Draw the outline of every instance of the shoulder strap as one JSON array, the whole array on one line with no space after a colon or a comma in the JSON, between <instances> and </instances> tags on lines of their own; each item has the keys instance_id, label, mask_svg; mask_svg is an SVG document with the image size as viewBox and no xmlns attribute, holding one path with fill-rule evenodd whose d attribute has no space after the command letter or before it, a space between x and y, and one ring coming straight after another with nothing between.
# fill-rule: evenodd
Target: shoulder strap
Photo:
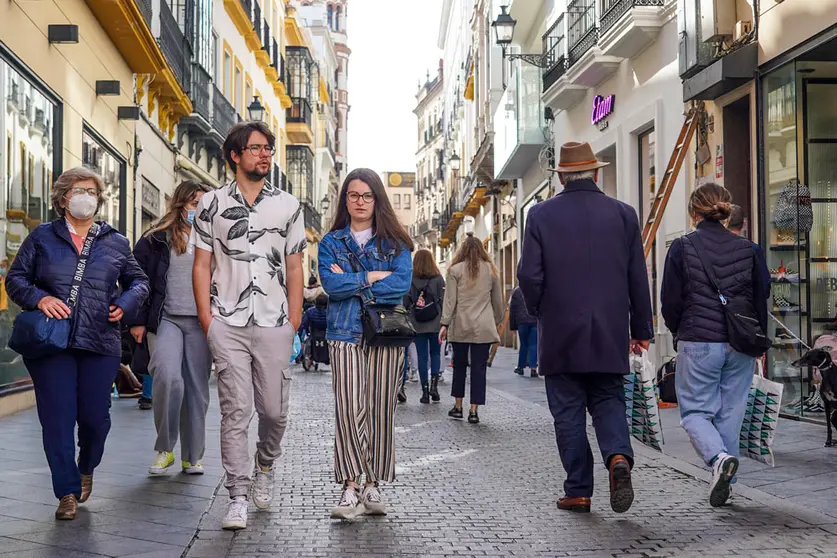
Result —
<instances>
[{"instance_id":1,"label":"shoulder strap","mask_svg":"<svg viewBox=\"0 0 837 558\"><path fill-rule=\"evenodd\" d=\"M357 273L358 269L355 263L355 259L364 271L368 271L361 260L357 256L350 247L347 241L343 238L343 242L348 252L349 256L350 263L353 269L353 272Z\"/></svg>"},{"instance_id":2,"label":"shoulder strap","mask_svg":"<svg viewBox=\"0 0 837 558\"><path fill-rule=\"evenodd\" d=\"M81 283L86 269L86 264L90 254L93 241L98 233L99 228L98 224L93 223L89 229L80 253L77 265L76 272L74 273L67 304L72 311L76 306Z\"/></svg>"},{"instance_id":3,"label":"shoulder strap","mask_svg":"<svg viewBox=\"0 0 837 558\"><path fill-rule=\"evenodd\" d=\"M687 235L686 236L695 249L700 260L704 270L712 284L713 288L717 291L722 304L726 304L726 299L721 292L717 279L714 272L714 268L708 260L706 256L702 242L696 232L694 232Z\"/></svg>"}]
</instances>

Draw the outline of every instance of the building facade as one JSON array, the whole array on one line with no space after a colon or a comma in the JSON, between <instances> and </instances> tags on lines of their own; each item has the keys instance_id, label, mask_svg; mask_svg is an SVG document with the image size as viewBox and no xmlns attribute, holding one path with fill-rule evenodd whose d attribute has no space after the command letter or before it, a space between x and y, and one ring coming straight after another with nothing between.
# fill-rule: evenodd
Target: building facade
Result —
<instances>
[{"instance_id":1,"label":"building facade","mask_svg":"<svg viewBox=\"0 0 837 558\"><path fill-rule=\"evenodd\" d=\"M384 172L381 177L385 187L387 195L399 221L404 228L408 230L412 230L416 221L416 207L415 200L416 178L416 173L412 172Z\"/></svg>"}]
</instances>

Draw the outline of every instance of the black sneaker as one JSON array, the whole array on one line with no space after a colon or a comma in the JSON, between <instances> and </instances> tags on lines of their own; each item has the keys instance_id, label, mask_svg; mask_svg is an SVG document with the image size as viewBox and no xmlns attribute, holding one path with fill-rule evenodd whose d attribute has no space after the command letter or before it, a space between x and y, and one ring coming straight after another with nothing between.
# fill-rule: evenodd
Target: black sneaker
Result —
<instances>
[{"instance_id":1,"label":"black sneaker","mask_svg":"<svg viewBox=\"0 0 837 558\"><path fill-rule=\"evenodd\" d=\"M524 370L521 368L515 368L514 373L522 376L524 374Z\"/></svg>"},{"instance_id":2,"label":"black sneaker","mask_svg":"<svg viewBox=\"0 0 837 558\"><path fill-rule=\"evenodd\" d=\"M139 409L144 410L151 410L152 408L152 400L149 398L140 397L138 401L138 403Z\"/></svg>"},{"instance_id":3,"label":"black sneaker","mask_svg":"<svg viewBox=\"0 0 837 558\"><path fill-rule=\"evenodd\" d=\"M461 408L458 408L454 406L448 413L449 417L461 419L463 418L463 412Z\"/></svg>"},{"instance_id":4,"label":"black sneaker","mask_svg":"<svg viewBox=\"0 0 837 558\"><path fill-rule=\"evenodd\" d=\"M468 418L468 422L471 424L478 424L480 421L478 414L476 411L470 411L469 414Z\"/></svg>"},{"instance_id":5,"label":"black sneaker","mask_svg":"<svg viewBox=\"0 0 837 558\"><path fill-rule=\"evenodd\" d=\"M398 403L402 403L402 404L407 402L407 398L405 390L403 386L400 389L397 394L397 399Z\"/></svg>"},{"instance_id":6,"label":"black sneaker","mask_svg":"<svg viewBox=\"0 0 837 558\"><path fill-rule=\"evenodd\" d=\"M538 378L539 376L539 375L536 368L532 368L530 372L530 377L533 378Z\"/></svg>"}]
</instances>

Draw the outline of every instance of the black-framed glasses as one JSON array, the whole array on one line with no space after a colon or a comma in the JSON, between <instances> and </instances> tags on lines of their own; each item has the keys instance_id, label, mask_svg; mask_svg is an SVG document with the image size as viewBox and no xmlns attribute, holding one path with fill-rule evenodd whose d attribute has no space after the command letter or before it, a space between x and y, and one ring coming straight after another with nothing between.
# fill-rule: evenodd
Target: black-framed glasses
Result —
<instances>
[{"instance_id":1,"label":"black-framed glasses","mask_svg":"<svg viewBox=\"0 0 837 558\"><path fill-rule=\"evenodd\" d=\"M372 203L375 199L374 193L368 192L362 194L355 192L349 192L346 196L348 201L355 203L359 202L362 199L364 203Z\"/></svg>"},{"instance_id":2,"label":"black-framed glasses","mask_svg":"<svg viewBox=\"0 0 837 558\"><path fill-rule=\"evenodd\" d=\"M250 152L253 156L259 156L263 151L270 155L274 155L275 151L275 147L268 145L262 145L256 144L254 145L250 145L245 147L244 149Z\"/></svg>"},{"instance_id":3,"label":"black-framed glasses","mask_svg":"<svg viewBox=\"0 0 837 558\"><path fill-rule=\"evenodd\" d=\"M74 196L75 195L79 195L88 194L94 197L98 197L99 192L97 188L87 188L75 187L70 189L69 193Z\"/></svg>"}]
</instances>

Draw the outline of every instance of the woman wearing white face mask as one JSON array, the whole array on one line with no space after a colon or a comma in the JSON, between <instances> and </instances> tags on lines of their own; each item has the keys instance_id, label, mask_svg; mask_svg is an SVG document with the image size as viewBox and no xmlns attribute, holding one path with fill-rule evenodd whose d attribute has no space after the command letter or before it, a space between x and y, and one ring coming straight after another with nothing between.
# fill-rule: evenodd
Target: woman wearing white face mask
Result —
<instances>
[{"instance_id":1,"label":"woman wearing white face mask","mask_svg":"<svg viewBox=\"0 0 837 558\"><path fill-rule=\"evenodd\" d=\"M45 451L51 472L54 494L60 501L55 515L58 520L75 519L78 502L85 502L92 492L93 471L101 461L110 424L110 393L122 357L119 321L138 312L148 294L148 280L131 253L129 240L105 222L94 222L94 216L104 200L104 184L101 177L88 169L76 168L62 174L52 188L52 207L59 217L55 221L38 226L22 243L6 279L7 295L25 311L39 310L51 320L70 320L69 338L65 349L34 358L23 358L33 382ZM78 456L75 450L75 430L78 425Z\"/></svg>"},{"instance_id":2,"label":"woman wearing white face mask","mask_svg":"<svg viewBox=\"0 0 837 558\"><path fill-rule=\"evenodd\" d=\"M148 342L151 356L148 369L153 378L152 391L152 405L157 433L155 446L156 456L148 472L152 475L164 474L175 462L174 450L179 436L181 447L181 471L187 474L203 474L201 462L205 446L205 419L209 403L209 383L211 355L206 338L198 320L192 281L193 252L187 244L199 200L210 188L198 182L185 181L176 188L167 213L156 226L145 233L134 249L135 258L149 278L151 294L136 319L131 322L131 334L138 343Z\"/></svg>"}]
</instances>

